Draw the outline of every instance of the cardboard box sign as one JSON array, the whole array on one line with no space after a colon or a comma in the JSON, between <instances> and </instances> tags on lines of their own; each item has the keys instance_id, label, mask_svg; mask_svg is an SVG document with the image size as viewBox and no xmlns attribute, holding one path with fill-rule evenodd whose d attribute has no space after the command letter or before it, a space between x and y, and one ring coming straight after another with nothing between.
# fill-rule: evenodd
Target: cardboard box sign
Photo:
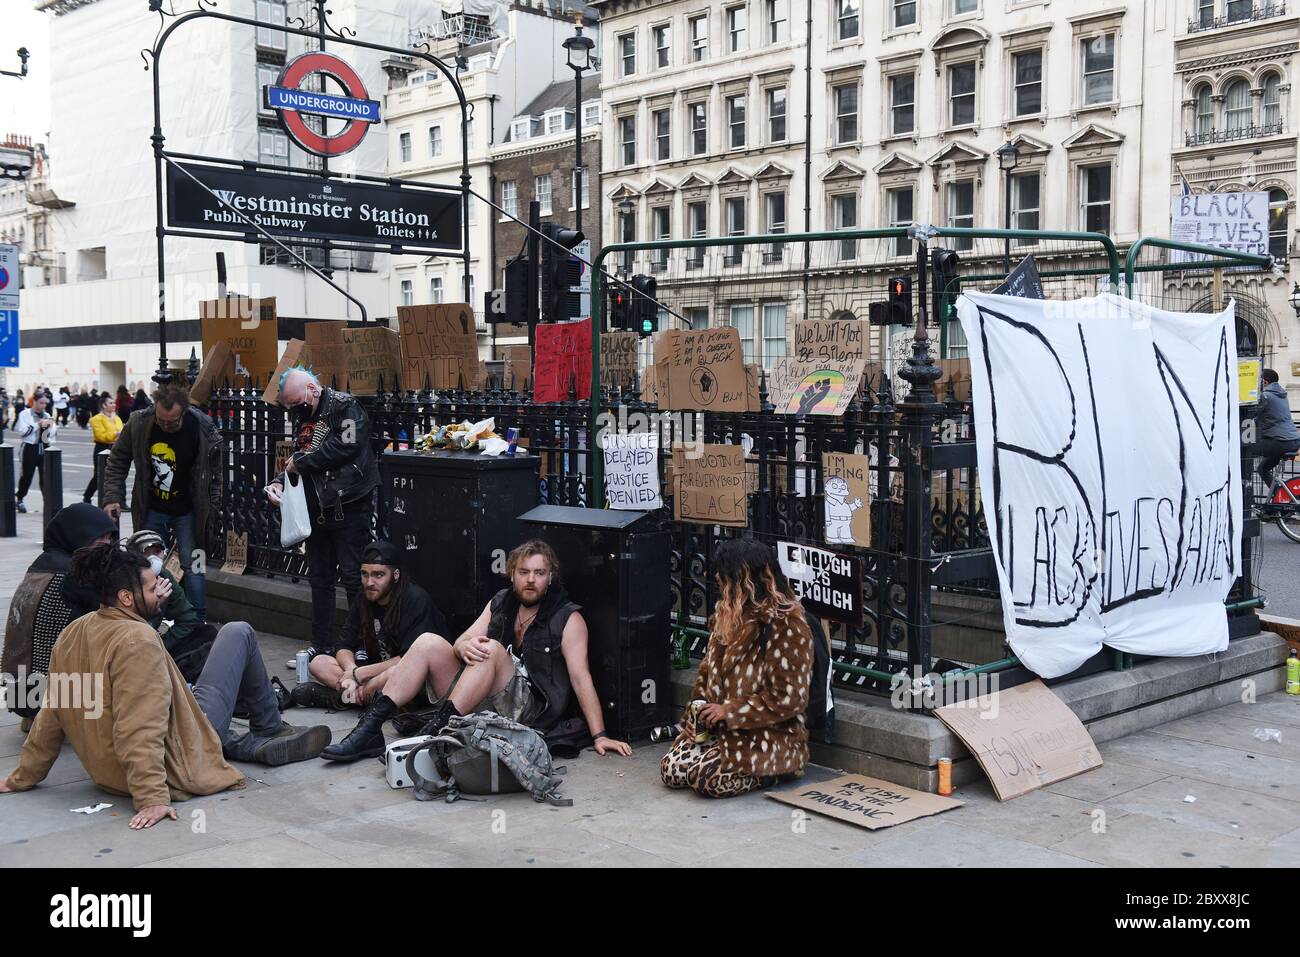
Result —
<instances>
[{"instance_id":1,"label":"cardboard box sign","mask_svg":"<svg viewBox=\"0 0 1300 957\"><path fill-rule=\"evenodd\" d=\"M869 324L858 320L801 320L795 324L794 337L794 359L802 361L846 363L865 359L867 344L869 340Z\"/></svg>"},{"instance_id":2,"label":"cardboard box sign","mask_svg":"<svg viewBox=\"0 0 1300 957\"><path fill-rule=\"evenodd\" d=\"M861 560L857 557L798 543L780 541L775 544L779 566L788 579L796 596L800 598L807 610L816 616L857 626L863 623L862 587L863 583Z\"/></svg>"},{"instance_id":3,"label":"cardboard box sign","mask_svg":"<svg viewBox=\"0 0 1300 957\"><path fill-rule=\"evenodd\" d=\"M401 360L399 333L380 325L361 328L344 330L343 339L348 372L349 391L356 395L374 395L378 393L381 380L385 391L392 391L398 383Z\"/></svg>"},{"instance_id":4,"label":"cardboard box sign","mask_svg":"<svg viewBox=\"0 0 1300 957\"><path fill-rule=\"evenodd\" d=\"M606 387L630 387L633 383L638 366L637 357L639 338L636 332L606 332L601 335L600 341L601 363L601 384Z\"/></svg>"},{"instance_id":5,"label":"cardboard box sign","mask_svg":"<svg viewBox=\"0 0 1300 957\"><path fill-rule=\"evenodd\" d=\"M227 367L231 357L229 345L223 340L214 343L207 351L198 375L190 388L191 403L201 406L207 405L213 389L220 384L222 374Z\"/></svg>"},{"instance_id":6,"label":"cardboard box sign","mask_svg":"<svg viewBox=\"0 0 1300 957\"><path fill-rule=\"evenodd\" d=\"M871 542L871 518L870 460L868 456L837 452L824 452L823 457L823 502L825 540L828 544L870 546Z\"/></svg>"},{"instance_id":7,"label":"cardboard box sign","mask_svg":"<svg viewBox=\"0 0 1300 957\"><path fill-rule=\"evenodd\" d=\"M305 345L302 355L303 361L317 377L323 386L342 391L348 391L348 368L344 347L343 332L349 327L346 321L329 320L308 322L304 326L304 339Z\"/></svg>"},{"instance_id":8,"label":"cardboard box sign","mask_svg":"<svg viewBox=\"0 0 1300 957\"><path fill-rule=\"evenodd\" d=\"M242 575L247 563L248 533L236 533L232 530L228 530L226 541L226 557L221 570L226 573L234 575Z\"/></svg>"},{"instance_id":9,"label":"cardboard box sign","mask_svg":"<svg viewBox=\"0 0 1300 957\"><path fill-rule=\"evenodd\" d=\"M283 374L295 366L303 365L303 353L305 349L305 341L292 338L286 345L285 351L276 367L271 378L263 392L263 401L269 404L278 403L280 390L280 380Z\"/></svg>"},{"instance_id":10,"label":"cardboard box sign","mask_svg":"<svg viewBox=\"0 0 1300 957\"><path fill-rule=\"evenodd\" d=\"M532 378L532 363L531 352L528 346L514 346L504 347L503 363L504 388L519 391L524 391L531 388Z\"/></svg>"},{"instance_id":11,"label":"cardboard box sign","mask_svg":"<svg viewBox=\"0 0 1300 957\"><path fill-rule=\"evenodd\" d=\"M934 392L939 401L947 401L949 394L949 385L951 385L954 397L958 402L967 403L971 398L971 371L969 358L956 358L954 359L940 359L938 363L943 374L934 384Z\"/></svg>"},{"instance_id":12,"label":"cardboard box sign","mask_svg":"<svg viewBox=\"0 0 1300 957\"><path fill-rule=\"evenodd\" d=\"M427 387L435 390L476 389L482 381L482 371L478 353L476 325L473 311L467 303L398 306L398 320L401 342L403 388L422 390Z\"/></svg>"},{"instance_id":13,"label":"cardboard box sign","mask_svg":"<svg viewBox=\"0 0 1300 957\"><path fill-rule=\"evenodd\" d=\"M842 416L857 395L862 379L865 362L861 357L844 360L804 360L789 357L775 360L769 381L769 399L779 414L821 415Z\"/></svg>"},{"instance_id":14,"label":"cardboard box sign","mask_svg":"<svg viewBox=\"0 0 1300 957\"><path fill-rule=\"evenodd\" d=\"M748 527L744 453L740 446L707 444L687 446L676 442L672 450L672 475L674 498L674 519L678 521L735 527Z\"/></svg>"},{"instance_id":15,"label":"cardboard box sign","mask_svg":"<svg viewBox=\"0 0 1300 957\"><path fill-rule=\"evenodd\" d=\"M666 370L657 369L656 391L662 409L725 412L744 412L748 410L748 387L739 330L732 326L698 330L671 330L662 334L655 346L655 365L667 364Z\"/></svg>"},{"instance_id":16,"label":"cardboard box sign","mask_svg":"<svg viewBox=\"0 0 1300 957\"><path fill-rule=\"evenodd\" d=\"M242 388L251 387L255 382L263 386L269 381L278 360L278 342L275 298L253 299L232 296L225 299L207 300L201 303L201 335L205 357L216 342L226 342L231 354L224 367L215 377L217 384L228 378L232 386Z\"/></svg>"},{"instance_id":17,"label":"cardboard box sign","mask_svg":"<svg viewBox=\"0 0 1300 957\"><path fill-rule=\"evenodd\" d=\"M591 397L592 324L588 318L575 322L540 324L535 331L534 376L533 400L537 403L568 401L571 388L576 400L585 400Z\"/></svg>"},{"instance_id":18,"label":"cardboard box sign","mask_svg":"<svg viewBox=\"0 0 1300 957\"><path fill-rule=\"evenodd\" d=\"M882 780L849 773L829 781L816 783L800 782L782 790L767 792L768 798L872 830L886 828L962 806L962 802L955 799L922 792Z\"/></svg>"}]
</instances>

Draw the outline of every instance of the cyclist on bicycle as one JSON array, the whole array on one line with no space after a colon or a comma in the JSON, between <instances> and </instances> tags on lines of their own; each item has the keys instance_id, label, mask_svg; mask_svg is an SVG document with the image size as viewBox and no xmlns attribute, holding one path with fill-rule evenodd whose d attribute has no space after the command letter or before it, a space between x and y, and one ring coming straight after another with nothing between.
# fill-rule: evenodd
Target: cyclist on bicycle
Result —
<instances>
[{"instance_id":1,"label":"cyclist on bicycle","mask_svg":"<svg viewBox=\"0 0 1300 957\"><path fill-rule=\"evenodd\" d=\"M1257 471L1267 486L1272 484L1274 467L1285 457L1295 454L1300 448L1300 433L1293 420L1286 389L1280 384L1278 373L1271 369L1263 369L1261 375L1264 386L1261 391L1260 410L1256 420L1257 428L1256 442L1247 447L1247 452L1261 458Z\"/></svg>"}]
</instances>

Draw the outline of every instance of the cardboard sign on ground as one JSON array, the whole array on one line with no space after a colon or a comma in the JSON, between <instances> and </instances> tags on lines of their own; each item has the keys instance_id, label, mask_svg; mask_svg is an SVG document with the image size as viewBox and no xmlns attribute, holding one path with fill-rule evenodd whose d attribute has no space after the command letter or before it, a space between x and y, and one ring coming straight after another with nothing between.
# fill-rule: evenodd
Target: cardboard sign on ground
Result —
<instances>
[{"instance_id":1,"label":"cardboard sign on ground","mask_svg":"<svg viewBox=\"0 0 1300 957\"><path fill-rule=\"evenodd\" d=\"M225 373L231 357L229 345L221 339L205 351L205 358L199 372L190 390L191 402L202 407L210 400L212 390L216 387Z\"/></svg>"},{"instance_id":2,"label":"cardboard sign on ground","mask_svg":"<svg viewBox=\"0 0 1300 957\"><path fill-rule=\"evenodd\" d=\"M732 326L698 330L671 330L663 334L656 343L656 365L667 363L666 391L661 371L657 389L660 408L666 409L723 412L745 412L748 406L746 370L738 330Z\"/></svg>"},{"instance_id":3,"label":"cardboard sign on ground","mask_svg":"<svg viewBox=\"0 0 1300 957\"><path fill-rule=\"evenodd\" d=\"M228 530L226 538L226 551L225 560L222 566L222 571L234 575L242 575L247 563L247 552L248 538L247 533L237 533L232 530Z\"/></svg>"},{"instance_id":4,"label":"cardboard sign on ground","mask_svg":"<svg viewBox=\"0 0 1300 957\"><path fill-rule=\"evenodd\" d=\"M707 444L686 446L675 442L672 451L672 486L674 494L674 517L676 521L747 528L748 523L744 452L740 446Z\"/></svg>"},{"instance_id":5,"label":"cardboard sign on ground","mask_svg":"<svg viewBox=\"0 0 1300 957\"><path fill-rule=\"evenodd\" d=\"M768 798L872 830L882 829L963 806L962 802L955 799L918 791L878 779L856 774L848 774L826 782L816 783L801 782L792 787L767 793Z\"/></svg>"},{"instance_id":6,"label":"cardboard sign on ground","mask_svg":"<svg viewBox=\"0 0 1300 957\"><path fill-rule=\"evenodd\" d=\"M601 363L601 384L606 387L631 387L637 370L637 357L639 338L636 332L606 332L601 335L600 343Z\"/></svg>"},{"instance_id":7,"label":"cardboard sign on ground","mask_svg":"<svg viewBox=\"0 0 1300 957\"><path fill-rule=\"evenodd\" d=\"M329 320L304 323L304 341L303 360L317 377L323 386L346 392L348 385L348 371L343 334L348 327L345 321Z\"/></svg>"},{"instance_id":8,"label":"cardboard sign on ground","mask_svg":"<svg viewBox=\"0 0 1300 957\"><path fill-rule=\"evenodd\" d=\"M386 327L378 326L344 330L343 337L349 387L348 391L355 395L374 395L378 393L381 379L385 390L392 391L396 386L401 365L400 341L398 333Z\"/></svg>"},{"instance_id":9,"label":"cardboard sign on ground","mask_svg":"<svg viewBox=\"0 0 1300 957\"><path fill-rule=\"evenodd\" d=\"M216 342L224 342L229 346L231 355L214 381L218 382L228 378L235 387L250 387L254 381L263 385L269 381L278 360L277 320L275 298L253 299L232 296L225 299L206 300L201 303L201 336L205 357Z\"/></svg>"},{"instance_id":10,"label":"cardboard sign on ground","mask_svg":"<svg viewBox=\"0 0 1300 957\"><path fill-rule=\"evenodd\" d=\"M428 387L435 390L472 389L477 387L481 378L474 313L468 304L454 303L405 306L397 307L401 340L402 366L402 383L405 388L422 390Z\"/></svg>"},{"instance_id":11,"label":"cardboard sign on ground","mask_svg":"<svg viewBox=\"0 0 1300 957\"><path fill-rule=\"evenodd\" d=\"M864 455L827 451L823 456L823 477L825 541L830 544L869 546L871 542L871 526L870 459Z\"/></svg>"},{"instance_id":12,"label":"cardboard sign on ground","mask_svg":"<svg viewBox=\"0 0 1300 957\"><path fill-rule=\"evenodd\" d=\"M302 357L305 347L305 341L296 339L292 339L287 343L285 351L278 363L263 393L263 401L269 404L275 404L279 398L281 376L293 366L304 364Z\"/></svg>"},{"instance_id":13,"label":"cardboard sign on ground","mask_svg":"<svg viewBox=\"0 0 1300 957\"><path fill-rule=\"evenodd\" d=\"M591 394L591 361L592 357L591 324L589 318L574 322L540 324L535 331L534 379L533 400L538 403L567 401L572 391L577 400L588 400Z\"/></svg>"},{"instance_id":14,"label":"cardboard sign on ground","mask_svg":"<svg viewBox=\"0 0 1300 957\"><path fill-rule=\"evenodd\" d=\"M969 749L991 780L999 800L1004 801L1102 765L1102 759L1093 740L1075 714L1039 679L989 695L937 709L933 712Z\"/></svg>"}]
</instances>

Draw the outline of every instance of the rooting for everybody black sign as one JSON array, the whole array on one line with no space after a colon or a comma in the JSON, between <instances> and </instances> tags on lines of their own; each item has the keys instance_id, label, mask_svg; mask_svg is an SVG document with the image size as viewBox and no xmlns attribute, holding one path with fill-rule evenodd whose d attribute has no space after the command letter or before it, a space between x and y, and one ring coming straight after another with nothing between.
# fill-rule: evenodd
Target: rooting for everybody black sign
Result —
<instances>
[{"instance_id":1,"label":"rooting for everybody black sign","mask_svg":"<svg viewBox=\"0 0 1300 957\"><path fill-rule=\"evenodd\" d=\"M462 248L461 193L376 185L257 171L253 172L211 166L185 165L181 170L169 164L167 171L168 223L170 227L240 234L256 233L245 217L272 235L331 240L421 251L460 252ZM203 189L187 172L208 188Z\"/></svg>"}]
</instances>

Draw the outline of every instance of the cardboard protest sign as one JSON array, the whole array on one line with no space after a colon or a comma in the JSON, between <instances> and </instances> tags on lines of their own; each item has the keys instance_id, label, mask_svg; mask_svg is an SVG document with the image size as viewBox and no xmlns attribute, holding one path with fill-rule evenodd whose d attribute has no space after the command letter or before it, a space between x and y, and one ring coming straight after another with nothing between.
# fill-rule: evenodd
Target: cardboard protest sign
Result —
<instances>
[{"instance_id":1,"label":"cardboard protest sign","mask_svg":"<svg viewBox=\"0 0 1300 957\"><path fill-rule=\"evenodd\" d=\"M747 383L739 332L733 326L699 330L671 330L662 334L656 342L655 353L656 365L667 364L666 376L659 370L656 390L660 407L666 409L723 412L743 412L747 410Z\"/></svg>"},{"instance_id":2,"label":"cardboard protest sign","mask_svg":"<svg viewBox=\"0 0 1300 957\"><path fill-rule=\"evenodd\" d=\"M397 309L402 355L402 383L404 387L417 390L428 388L436 390L473 389L480 383L481 374L474 314L469 304L451 303L402 306Z\"/></svg>"},{"instance_id":3,"label":"cardboard protest sign","mask_svg":"<svg viewBox=\"0 0 1300 957\"><path fill-rule=\"evenodd\" d=\"M592 357L591 324L589 318L574 322L539 324L535 333L534 377L533 400L538 403L565 401L569 399L571 384L576 400L589 400L591 393L591 361Z\"/></svg>"},{"instance_id":4,"label":"cardboard protest sign","mask_svg":"<svg viewBox=\"0 0 1300 957\"><path fill-rule=\"evenodd\" d=\"M184 575L184 569L179 555L177 549L174 547L168 551L164 561L164 570L171 574L176 583L180 583Z\"/></svg>"},{"instance_id":5,"label":"cardboard protest sign","mask_svg":"<svg viewBox=\"0 0 1300 957\"><path fill-rule=\"evenodd\" d=\"M994 693L937 709L933 712L973 754L990 779L999 799L1004 801L1102 765L1102 759L1087 730L1071 710L1039 679Z\"/></svg>"},{"instance_id":6,"label":"cardboard protest sign","mask_svg":"<svg viewBox=\"0 0 1300 957\"><path fill-rule=\"evenodd\" d=\"M304 323L304 342L303 359L324 386L344 391L348 390L348 369L343 336L344 330L348 328L347 322L330 320Z\"/></svg>"},{"instance_id":7,"label":"cardboard protest sign","mask_svg":"<svg viewBox=\"0 0 1300 957\"><path fill-rule=\"evenodd\" d=\"M503 348L504 364L503 368L504 386L508 389L524 391L532 386L532 359L530 347L524 345L516 345Z\"/></svg>"},{"instance_id":8,"label":"cardboard protest sign","mask_svg":"<svg viewBox=\"0 0 1300 957\"><path fill-rule=\"evenodd\" d=\"M855 774L848 774L826 782L816 783L800 782L787 789L766 793L769 798L873 830L886 828L962 806L962 801L914 790L882 780Z\"/></svg>"},{"instance_id":9,"label":"cardboard protest sign","mask_svg":"<svg viewBox=\"0 0 1300 957\"><path fill-rule=\"evenodd\" d=\"M303 365L302 355L305 348L305 341L296 339L292 339L287 343L285 351L278 363L262 395L263 401L269 404L275 404L279 398L281 376L289 369L296 365Z\"/></svg>"},{"instance_id":10,"label":"cardboard protest sign","mask_svg":"<svg viewBox=\"0 0 1300 957\"><path fill-rule=\"evenodd\" d=\"M761 412L760 395L760 384L763 371L761 366L757 364L745 364L746 378L746 412Z\"/></svg>"},{"instance_id":11,"label":"cardboard protest sign","mask_svg":"<svg viewBox=\"0 0 1300 957\"><path fill-rule=\"evenodd\" d=\"M817 616L861 626L863 620L861 560L855 557L796 543L782 541L777 543L778 562L796 594L811 613Z\"/></svg>"},{"instance_id":12,"label":"cardboard protest sign","mask_svg":"<svg viewBox=\"0 0 1300 957\"><path fill-rule=\"evenodd\" d=\"M205 353L205 358L198 374L190 390L191 401L198 406L206 405L210 398L213 390L226 372L231 357L230 348L226 341L222 340L213 344Z\"/></svg>"},{"instance_id":13,"label":"cardboard protest sign","mask_svg":"<svg viewBox=\"0 0 1300 957\"><path fill-rule=\"evenodd\" d=\"M1238 369L1238 405L1254 405L1260 401L1260 395L1262 368L1262 360L1258 358L1239 358L1237 363Z\"/></svg>"},{"instance_id":14,"label":"cardboard protest sign","mask_svg":"<svg viewBox=\"0 0 1300 957\"><path fill-rule=\"evenodd\" d=\"M992 290L993 294L1035 299L1041 300L1045 298L1042 282L1034 257L1030 255L1025 257L1008 275L1004 281Z\"/></svg>"},{"instance_id":15,"label":"cardboard protest sign","mask_svg":"<svg viewBox=\"0 0 1300 957\"><path fill-rule=\"evenodd\" d=\"M288 459L292 456L295 449L295 444L293 440L280 440L275 443L274 456L274 468L271 474L276 477L283 472Z\"/></svg>"},{"instance_id":16,"label":"cardboard protest sign","mask_svg":"<svg viewBox=\"0 0 1300 957\"><path fill-rule=\"evenodd\" d=\"M247 552L248 538L247 533L238 533L228 529L226 537L226 549L225 560L222 566L222 572L234 575L242 575L247 563Z\"/></svg>"},{"instance_id":17,"label":"cardboard protest sign","mask_svg":"<svg viewBox=\"0 0 1300 957\"><path fill-rule=\"evenodd\" d=\"M674 519L678 521L747 528L748 520L743 449L739 446L705 444L688 446L675 442L672 451L672 475L674 499Z\"/></svg>"},{"instance_id":18,"label":"cardboard protest sign","mask_svg":"<svg viewBox=\"0 0 1300 957\"><path fill-rule=\"evenodd\" d=\"M392 390L396 387L401 366L401 353L398 333L386 327L378 326L362 327L343 331L344 355L347 363L349 390L354 395L374 395L378 393L381 380L385 390Z\"/></svg>"},{"instance_id":19,"label":"cardboard protest sign","mask_svg":"<svg viewBox=\"0 0 1300 957\"><path fill-rule=\"evenodd\" d=\"M636 332L606 332L601 335L600 343L601 363L601 384L606 387L630 387L633 383L637 370L637 357L639 338Z\"/></svg>"},{"instance_id":20,"label":"cardboard protest sign","mask_svg":"<svg viewBox=\"0 0 1300 957\"><path fill-rule=\"evenodd\" d=\"M206 300L201 303L201 326L202 346L205 356L217 342L225 342L231 352L224 368L214 378L218 382L228 378L235 387L251 387L254 382L265 384L273 373L279 355L275 298L258 299L232 296L225 299Z\"/></svg>"},{"instance_id":21,"label":"cardboard protest sign","mask_svg":"<svg viewBox=\"0 0 1300 957\"><path fill-rule=\"evenodd\" d=\"M659 483L659 435L653 432L622 434L614 433L605 435L603 446L605 501L607 506L614 509L651 510L662 506Z\"/></svg>"},{"instance_id":22,"label":"cardboard protest sign","mask_svg":"<svg viewBox=\"0 0 1300 957\"><path fill-rule=\"evenodd\" d=\"M972 490L974 499L974 509L977 513L982 504L978 483L973 490L970 485L973 470L965 469L953 470L951 489L949 487L948 470L933 470L931 477L931 492L932 506L943 512L962 511L973 517L971 509Z\"/></svg>"},{"instance_id":23,"label":"cardboard protest sign","mask_svg":"<svg viewBox=\"0 0 1300 957\"><path fill-rule=\"evenodd\" d=\"M776 360L773 365L769 387L769 398L777 413L808 415L842 415L856 396L862 377L864 364L861 359L839 362L802 361L788 357Z\"/></svg>"},{"instance_id":24,"label":"cardboard protest sign","mask_svg":"<svg viewBox=\"0 0 1300 957\"><path fill-rule=\"evenodd\" d=\"M830 544L853 544L865 547L871 545L871 524L870 459L864 455L836 452L824 452L822 458L823 476L825 541Z\"/></svg>"},{"instance_id":25,"label":"cardboard protest sign","mask_svg":"<svg viewBox=\"0 0 1300 957\"><path fill-rule=\"evenodd\" d=\"M938 359L938 364L942 372L940 379L936 381L933 387L934 392L939 401L947 401L949 394L949 387L951 386L953 397L959 402L965 403L970 401L971 387L971 371L969 358Z\"/></svg>"},{"instance_id":26,"label":"cardboard protest sign","mask_svg":"<svg viewBox=\"0 0 1300 957\"><path fill-rule=\"evenodd\" d=\"M823 363L846 363L865 358L866 345L869 340L869 324L858 320L803 320L795 323L794 340L794 358L798 361L809 361Z\"/></svg>"}]
</instances>

